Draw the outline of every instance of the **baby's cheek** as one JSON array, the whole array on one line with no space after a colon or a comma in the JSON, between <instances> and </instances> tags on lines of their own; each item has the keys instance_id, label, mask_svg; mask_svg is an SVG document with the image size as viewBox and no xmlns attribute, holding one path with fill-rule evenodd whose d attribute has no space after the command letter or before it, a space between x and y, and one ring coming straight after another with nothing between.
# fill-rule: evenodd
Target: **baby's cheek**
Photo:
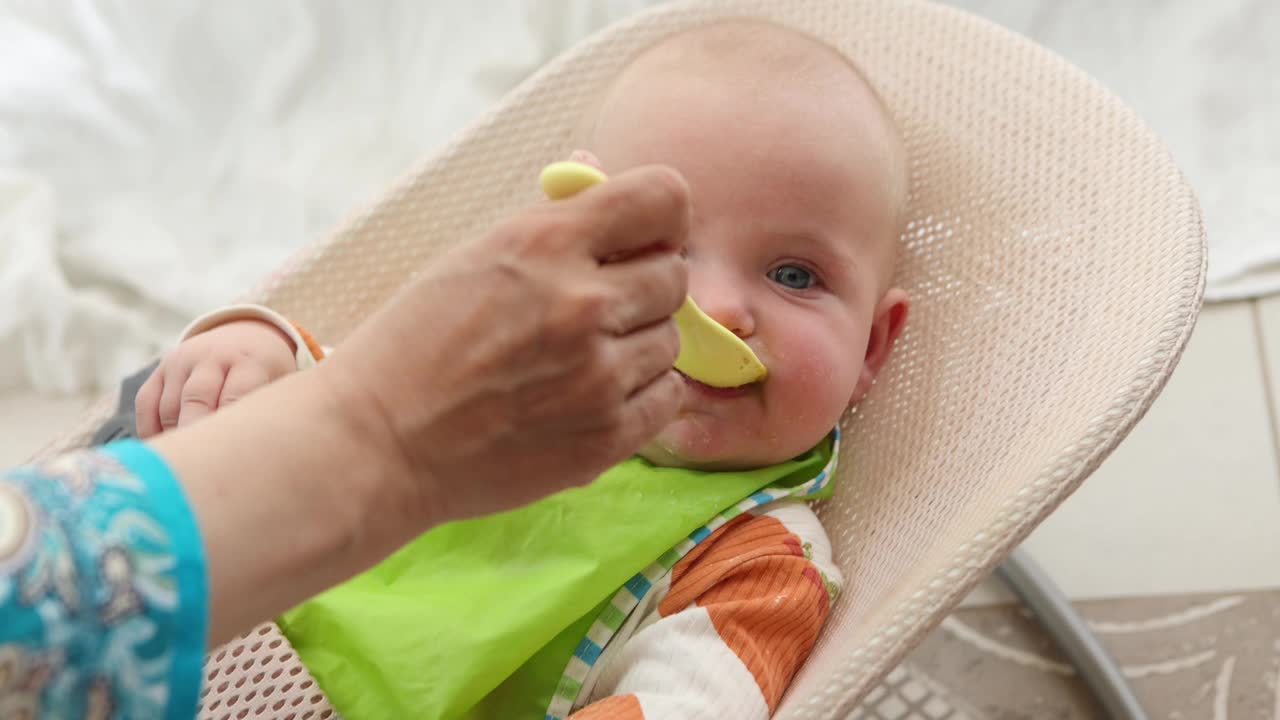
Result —
<instances>
[{"instance_id":1,"label":"baby's cheek","mask_svg":"<svg viewBox=\"0 0 1280 720\"><path fill-rule=\"evenodd\" d=\"M714 444L714 435L707 426L706 418L684 415L675 420L663 429L658 436L657 441L664 449L683 456L701 458L709 452Z\"/></svg>"},{"instance_id":2,"label":"baby's cheek","mask_svg":"<svg viewBox=\"0 0 1280 720\"><path fill-rule=\"evenodd\" d=\"M837 345L828 334L813 333L797 337L791 347L779 361L771 393L771 404L787 417L774 420L788 420L806 426L806 431L812 432L808 425L834 425L846 408L861 369L861 351L855 348Z\"/></svg>"}]
</instances>

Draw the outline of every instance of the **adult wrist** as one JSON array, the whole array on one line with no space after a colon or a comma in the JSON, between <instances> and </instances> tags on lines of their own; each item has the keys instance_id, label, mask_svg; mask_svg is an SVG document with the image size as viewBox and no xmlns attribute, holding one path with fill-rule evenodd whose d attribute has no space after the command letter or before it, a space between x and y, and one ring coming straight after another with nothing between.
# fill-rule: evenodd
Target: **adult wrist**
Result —
<instances>
[{"instance_id":1,"label":"adult wrist","mask_svg":"<svg viewBox=\"0 0 1280 720\"><path fill-rule=\"evenodd\" d=\"M442 483L412 461L400 437L391 413L382 401L360 383L353 380L350 368L335 356L334 360L318 367L311 373L317 386L316 395L325 399L320 412L329 434L342 444L350 464L357 469L352 473L353 492L359 495L357 532L363 542L370 542L381 551L389 551L445 520L440 495Z\"/></svg>"}]
</instances>

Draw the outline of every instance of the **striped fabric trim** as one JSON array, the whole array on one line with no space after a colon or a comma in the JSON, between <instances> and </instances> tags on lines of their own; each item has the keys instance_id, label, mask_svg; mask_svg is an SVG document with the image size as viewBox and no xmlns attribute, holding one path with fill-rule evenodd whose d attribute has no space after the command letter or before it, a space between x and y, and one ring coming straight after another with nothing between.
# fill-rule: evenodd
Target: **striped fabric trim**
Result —
<instances>
[{"instance_id":1,"label":"striped fabric trim","mask_svg":"<svg viewBox=\"0 0 1280 720\"><path fill-rule=\"evenodd\" d=\"M545 716L545 720L566 720L578 698L586 679L605 647L614 637L626 619L652 587L699 543L724 524L743 513L785 498L800 498L813 495L825 488L834 473L839 455L841 436L839 426L833 430L833 444L831 456L827 464L813 479L791 488L768 487L756 492L720 513L661 556L652 564L628 580L601 612L575 650L564 671Z\"/></svg>"},{"instance_id":2,"label":"striped fabric trim","mask_svg":"<svg viewBox=\"0 0 1280 720\"><path fill-rule=\"evenodd\" d=\"M324 349L311 333L298 323L289 320L289 324L296 330L303 340L306 348L310 353L314 361L317 363L325 359L326 354Z\"/></svg>"}]
</instances>

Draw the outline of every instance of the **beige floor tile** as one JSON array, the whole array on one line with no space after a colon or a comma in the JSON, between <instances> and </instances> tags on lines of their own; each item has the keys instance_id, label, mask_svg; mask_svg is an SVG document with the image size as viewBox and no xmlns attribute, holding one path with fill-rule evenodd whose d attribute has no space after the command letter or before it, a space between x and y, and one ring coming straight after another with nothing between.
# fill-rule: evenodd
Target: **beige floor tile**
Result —
<instances>
[{"instance_id":1,"label":"beige floor tile","mask_svg":"<svg viewBox=\"0 0 1280 720\"><path fill-rule=\"evenodd\" d=\"M1025 545L1071 598L1079 599L1174 593L1190 593L1280 587L1280 485L1252 303L1207 306L1178 370L1147 416L1092 478L1035 532ZM989 582L969 599L971 605L1006 598ZM1280 331L1280 303L1272 306L1272 325ZM1280 350L1279 332L1272 343ZM1280 361L1272 360L1273 369L1280 370Z\"/></svg>"}]
</instances>

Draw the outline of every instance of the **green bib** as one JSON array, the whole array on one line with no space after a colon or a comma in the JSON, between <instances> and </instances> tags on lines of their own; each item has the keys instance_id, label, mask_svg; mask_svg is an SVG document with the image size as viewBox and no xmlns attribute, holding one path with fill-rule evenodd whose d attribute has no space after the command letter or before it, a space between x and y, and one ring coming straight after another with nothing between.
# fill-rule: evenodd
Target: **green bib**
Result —
<instances>
[{"instance_id":1,"label":"green bib","mask_svg":"<svg viewBox=\"0 0 1280 720\"><path fill-rule=\"evenodd\" d=\"M615 630L649 585L645 577L661 574L718 525L747 509L787 496L822 497L829 493L838 432L794 461L754 471L714 473L656 467L636 457L622 462L588 486L568 490L507 513L443 525L427 532L372 569L286 613L278 623L330 700L346 720L492 718L541 720L565 715L599 649L588 637Z\"/></svg>"}]
</instances>

